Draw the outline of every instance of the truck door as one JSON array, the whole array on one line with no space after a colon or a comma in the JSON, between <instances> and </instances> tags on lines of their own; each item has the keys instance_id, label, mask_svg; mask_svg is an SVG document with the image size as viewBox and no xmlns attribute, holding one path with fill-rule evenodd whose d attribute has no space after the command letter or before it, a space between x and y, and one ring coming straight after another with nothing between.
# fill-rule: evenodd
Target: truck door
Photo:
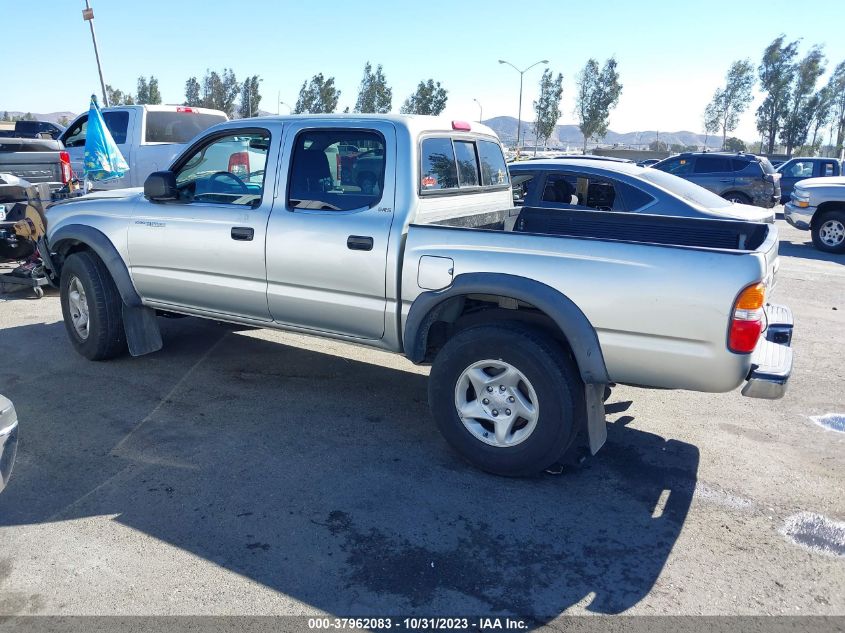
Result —
<instances>
[{"instance_id":1,"label":"truck door","mask_svg":"<svg viewBox=\"0 0 845 633\"><path fill-rule=\"evenodd\" d=\"M388 264L388 239L393 218L396 172L396 151L395 130L389 122L361 121L317 126L304 124L289 129L286 135L279 181L284 183L268 225L267 256L268 303L273 319L284 324L367 339L380 339L384 336L386 301L386 268Z\"/></svg>"},{"instance_id":2,"label":"truck door","mask_svg":"<svg viewBox=\"0 0 845 633\"><path fill-rule=\"evenodd\" d=\"M141 201L135 208L128 234L130 269L135 286L142 297L164 309L169 307L208 314L234 315L269 321L266 293L265 250L266 225L273 203L273 168L266 179L265 165L276 165L279 141L265 128L251 125L243 128L227 128L204 138L185 152L173 165L178 199L166 202Z\"/></svg>"},{"instance_id":3,"label":"truck door","mask_svg":"<svg viewBox=\"0 0 845 633\"><path fill-rule=\"evenodd\" d=\"M103 118L117 146L127 163L131 165L132 141L132 132L135 128L135 120L136 113L134 109L127 110L106 110L102 112ZM83 162L87 129L88 115L84 114L76 119L67 129L60 138L64 144L71 160L71 166L75 176L81 180L84 175L84 167ZM93 186L98 189L117 189L131 186L131 175L128 173L121 178L97 183Z\"/></svg>"}]
</instances>

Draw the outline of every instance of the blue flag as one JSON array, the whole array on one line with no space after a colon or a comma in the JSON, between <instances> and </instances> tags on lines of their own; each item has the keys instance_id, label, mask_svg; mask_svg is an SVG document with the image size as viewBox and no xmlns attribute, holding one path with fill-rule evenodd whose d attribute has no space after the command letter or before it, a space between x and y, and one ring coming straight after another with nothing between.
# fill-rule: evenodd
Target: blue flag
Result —
<instances>
[{"instance_id":1,"label":"blue flag","mask_svg":"<svg viewBox=\"0 0 845 633\"><path fill-rule=\"evenodd\" d=\"M129 169L128 165L119 150L111 134L106 125L96 102L96 97L92 95L87 124L83 166L86 179L97 181L106 181L122 177Z\"/></svg>"}]
</instances>

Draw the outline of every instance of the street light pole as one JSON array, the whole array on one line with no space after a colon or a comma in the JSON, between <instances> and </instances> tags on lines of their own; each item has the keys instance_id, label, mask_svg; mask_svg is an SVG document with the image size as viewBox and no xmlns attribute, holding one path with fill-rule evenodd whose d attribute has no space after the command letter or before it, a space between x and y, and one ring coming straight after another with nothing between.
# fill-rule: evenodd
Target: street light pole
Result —
<instances>
[{"instance_id":1,"label":"street light pole","mask_svg":"<svg viewBox=\"0 0 845 633\"><path fill-rule=\"evenodd\" d=\"M93 10L90 6L89 0L85 0L86 9L83 10L83 19L89 23L95 54L102 91L104 107L109 107L109 103L100 60L93 19L94 19Z\"/></svg>"},{"instance_id":2,"label":"street light pole","mask_svg":"<svg viewBox=\"0 0 845 633\"><path fill-rule=\"evenodd\" d=\"M535 66L541 64L548 64L548 60L542 60L534 63L523 70L519 69L510 62L501 59L497 61L500 64L506 64L510 66L520 74L520 87L519 94L518 117L517 137L516 146L517 155L519 154L520 148L521 111L522 103L523 81L523 74Z\"/></svg>"},{"instance_id":3,"label":"street light pole","mask_svg":"<svg viewBox=\"0 0 845 633\"><path fill-rule=\"evenodd\" d=\"M292 114L292 108L289 104L285 103L287 102L279 101L279 104L288 107L289 111L289 115ZM277 114L278 112L279 108L277 106Z\"/></svg>"},{"instance_id":4,"label":"street light pole","mask_svg":"<svg viewBox=\"0 0 845 633\"><path fill-rule=\"evenodd\" d=\"M479 123L481 123L483 119L483 109L481 104L478 100L474 98L473 101L476 102L479 108Z\"/></svg>"}]
</instances>

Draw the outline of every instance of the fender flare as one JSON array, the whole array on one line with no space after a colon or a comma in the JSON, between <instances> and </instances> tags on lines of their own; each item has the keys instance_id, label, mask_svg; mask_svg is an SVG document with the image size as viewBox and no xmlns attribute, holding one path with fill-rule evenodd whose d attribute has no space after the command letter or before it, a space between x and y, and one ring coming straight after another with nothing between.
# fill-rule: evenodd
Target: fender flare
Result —
<instances>
[{"instance_id":1,"label":"fender flare","mask_svg":"<svg viewBox=\"0 0 845 633\"><path fill-rule=\"evenodd\" d=\"M59 245L65 241L83 244L93 250L103 262L111 275L119 292L124 304L129 307L142 307L142 301L133 285L126 265L115 247L107 236L97 229L86 225L74 224L69 224L58 228L49 238L50 250L55 250L55 245ZM59 248L58 253L63 249Z\"/></svg>"},{"instance_id":2,"label":"fender flare","mask_svg":"<svg viewBox=\"0 0 845 633\"><path fill-rule=\"evenodd\" d=\"M424 359L429 328L436 321L449 299L470 294L483 294L504 296L531 304L551 318L559 328L569 343L585 384L605 384L610 382L597 334L587 318L574 302L562 293L538 281L503 273L468 273L456 276L453 284L444 290L423 292L414 300L409 311L404 331L404 353L412 362L419 363Z\"/></svg>"}]
</instances>

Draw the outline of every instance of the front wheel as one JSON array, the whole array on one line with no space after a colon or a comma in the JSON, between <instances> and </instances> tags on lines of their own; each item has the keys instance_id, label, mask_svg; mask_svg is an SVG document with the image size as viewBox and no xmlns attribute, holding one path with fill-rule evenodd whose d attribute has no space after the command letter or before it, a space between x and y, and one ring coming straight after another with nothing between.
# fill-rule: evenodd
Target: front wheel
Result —
<instances>
[{"instance_id":1,"label":"front wheel","mask_svg":"<svg viewBox=\"0 0 845 633\"><path fill-rule=\"evenodd\" d=\"M751 199L747 196L739 192L729 192L722 197L727 200L734 203L741 204L751 204Z\"/></svg>"},{"instance_id":2,"label":"front wheel","mask_svg":"<svg viewBox=\"0 0 845 633\"><path fill-rule=\"evenodd\" d=\"M124 353L127 347L122 319L122 300L106 265L93 253L84 251L70 255L62 267L60 287L60 297L65 326L72 344L79 353L90 360L103 360L113 358Z\"/></svg>"},{"instance_id":3,"label":"front wheel","mask_svg":"<svg viewBox=\"0 0 845 633\"><path fill-rule=\"evenodd\" d=\"M527 476L539 473L558 461L572 442L580 425L586 419L583 384L575 364L555 341L541 333L518 324L478 325L458 333L440 350L432 366L429 384L429 403L439 429L451 446L466 460L482 470L503 476Z\"/></svg>"},{"instance_id":4,"label":"front wheel","mask_svg":"<svg viewBox=\"0 0 845 633\"><path fill-rule=\"evenodd\" d=\"M845 252L845 211L834 211L825 214L819 221L814 224L811 230L812 239L815 247L819 250L831 253L841 253Z\"/></svg>"}]
</instances>

